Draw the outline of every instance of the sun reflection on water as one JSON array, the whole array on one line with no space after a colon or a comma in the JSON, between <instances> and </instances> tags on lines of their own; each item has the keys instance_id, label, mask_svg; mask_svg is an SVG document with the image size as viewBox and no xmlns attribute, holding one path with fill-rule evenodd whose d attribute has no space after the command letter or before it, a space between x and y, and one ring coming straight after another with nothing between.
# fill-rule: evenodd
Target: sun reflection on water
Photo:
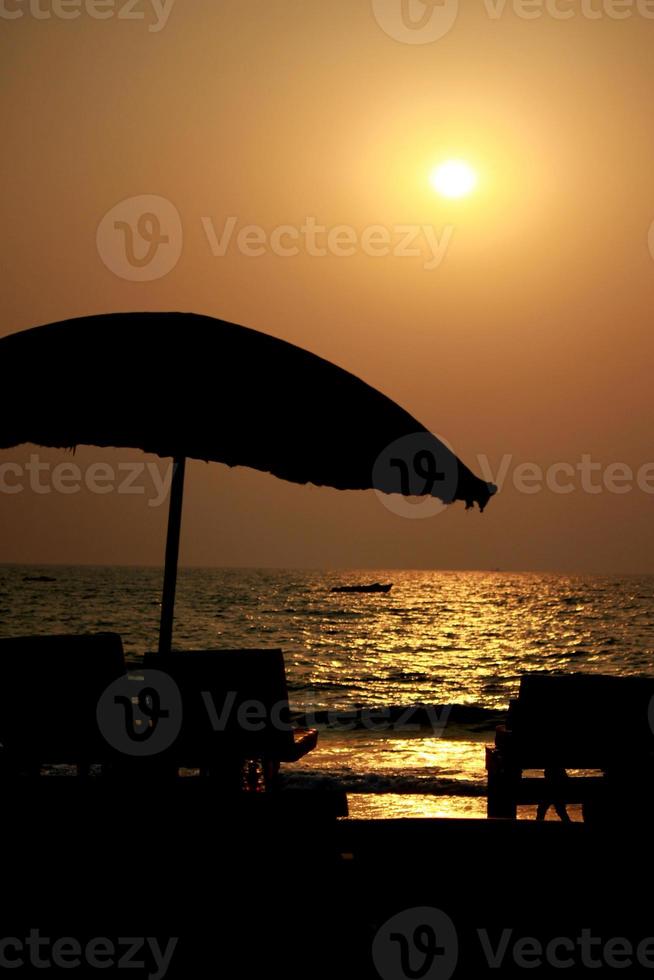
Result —
<instances>
[{"instance_id":1,"label":"sun reflection on water","mask_svg":"<svg viewBox=\"0 0 654 980\"><path fill-rule=\"evenodd\" d=\"M175 637L178 649L280 647L284 652L292 706L300 712L392 708L402 710L417 705L465 705L487 713L457 729L449 723L440 737L427 727L412 732L323 729L318 750L305 759L292 778L312 781L335 779L350 789L352 811L437 814L480 814L484 807L484 743L493 741L493 711L503 711L517 690L521 673L531 670L577 670L624 674L651 671L654 660L654 577L567 576L525 573L385 571L343 572L249 569L185 569L180 572ZM122 635L127 655L137 656L154 647L162 573L158 569L57 568L48 589L24 583L24 568L0 566L0 630L4 635L115 630ZM331 586L378 580L395 583L389 595L333 594Z\"/></svg>"}]
</instances>

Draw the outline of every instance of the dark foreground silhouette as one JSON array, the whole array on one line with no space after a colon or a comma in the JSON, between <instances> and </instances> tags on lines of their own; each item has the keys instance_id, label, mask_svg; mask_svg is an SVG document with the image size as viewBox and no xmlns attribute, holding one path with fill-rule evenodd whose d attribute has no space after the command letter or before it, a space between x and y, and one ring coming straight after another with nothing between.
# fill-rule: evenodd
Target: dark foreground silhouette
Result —
<instances>
[{"instance_id":1,"label":"dark foreground silhouette","mask_svg":"<svg viewBox=\"0 0 654 980\"><path fill-rule=\"evenodd\" d=\"M439 820L365 821L325 819L317 800L249 793L239 801L220 793L212 780L178 779L173 784L51 778L31 781L27 790L5 785L2 920L3 937L26 937L33 928L51 939L71 935L84 942L95 937L155 937L162 949L177 939L166 976L287 976L367 978L417 976L421 973L399 972L402 951L415 972L431 963L433 977L452 975L435 969L454 955L457 964L454 976L524 976L527 961L542 976L561 976L560 958L575 978L612 963L619 950L622 964L634 961L628 975L652 975L635 957L654 935L647 886L653 869L648 828L631 822L603 830L554 822Z\"/></svg>"},{"instance_id":2,"label":"dark foreground silhouette","mask_svg":"<svg viewBox=\"0 0 654 980\"><path fill-rule=\"evenodd\" d=\"M652 808L627 785L619 806L588 825L514 820L351 820L343 797L326 790L292 792L279 783L279 762L298 762L315 744L317 732L296 729L289 720L282 658L275 651L197 652L125 665L119 636L101 633L94 637L44 637L0 640L0 786L2 790L3 869L1 954L41 969L46 958L67 951L70 958L104 958L104 976L122 976L127 937L147 959L150 977L303 975L313 978L364 977L524 976L525 968L538 966L538 976L561 976L562 959L573 977L620 962L633 975L651 975L654 934L647 888L654 866L650 843ZM39 775L43 765L64 762L80 775ZM263 779L236 762L259 758ZM550 727L563 722L549 711Z\"/></svg>"}]
</instances>

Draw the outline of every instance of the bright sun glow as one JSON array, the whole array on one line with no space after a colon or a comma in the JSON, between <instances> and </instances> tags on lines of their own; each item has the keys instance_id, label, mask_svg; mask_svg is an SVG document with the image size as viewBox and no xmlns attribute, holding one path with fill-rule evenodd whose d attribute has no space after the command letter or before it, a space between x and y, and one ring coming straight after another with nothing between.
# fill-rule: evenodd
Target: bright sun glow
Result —
<instances>
[{"instance_id":1,"label":"bright sun glow","mask_svg":"<svg viewBox=\"0 0 654 980\"><path fill-rule=\"evenodd\" d=\"M443 196L449 198L458 198L466 196L473 191L477 183L477 175L471 166L463 160L448 160L433 170L430 176L430 181L434 189Z\"/></svg>"}]
</instances>

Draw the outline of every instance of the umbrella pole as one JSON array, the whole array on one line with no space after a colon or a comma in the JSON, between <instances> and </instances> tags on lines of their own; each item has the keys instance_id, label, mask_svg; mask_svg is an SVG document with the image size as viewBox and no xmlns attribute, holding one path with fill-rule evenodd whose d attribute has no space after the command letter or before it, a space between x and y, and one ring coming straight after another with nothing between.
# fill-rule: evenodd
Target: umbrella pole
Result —
<instances>
[{"instance_id":1,"label":"umbrella pole","mask_svg":"<svg viewBox=\"0 0 654 980\"><path fill-rule=\"evenodd\" d=\"M173 624L182 512L185 466L186 458L182 456L173 458L173 474L171 486L165 560L159 642L159 654L164 655L171 652L173 629Z\"/></svg>"}]
</instances>

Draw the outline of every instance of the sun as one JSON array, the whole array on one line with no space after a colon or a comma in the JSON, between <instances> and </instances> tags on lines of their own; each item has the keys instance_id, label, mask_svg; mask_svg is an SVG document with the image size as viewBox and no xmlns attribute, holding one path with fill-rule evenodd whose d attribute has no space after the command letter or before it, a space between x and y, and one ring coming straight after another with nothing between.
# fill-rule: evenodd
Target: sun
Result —
<instances>
[{"instance_id":1,"label":"sun","mask_svg":"<svg viewBox=\"0 0 654 980\"><path fill-rule=\"evenodd\" d=\"M430 182L433 188L441 195L448 198L460 198L468 195L474 190L477 184L477 175L473 168L465 161L452 159L444 162L435 168L430 175Z\"/></svg>"}]
</instances>

